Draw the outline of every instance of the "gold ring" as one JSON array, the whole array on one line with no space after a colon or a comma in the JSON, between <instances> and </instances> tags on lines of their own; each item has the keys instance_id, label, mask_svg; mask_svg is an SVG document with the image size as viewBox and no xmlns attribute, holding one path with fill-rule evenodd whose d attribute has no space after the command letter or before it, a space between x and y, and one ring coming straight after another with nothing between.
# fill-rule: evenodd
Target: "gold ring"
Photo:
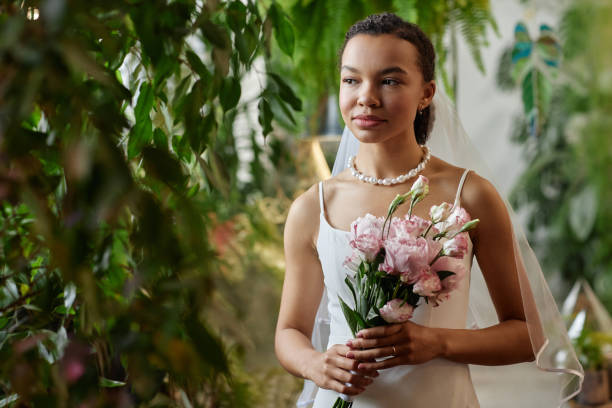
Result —
<instances>
[{"instance_id":1,"label":"gold ring","mask_svg":"<svg viewBox=\"0 0 612 408\"><path fill-rule=\"evenodd\" d=\"M394 355L397 355L397 353L395 345L392 346Z\"/></svg>"}]
</instances>

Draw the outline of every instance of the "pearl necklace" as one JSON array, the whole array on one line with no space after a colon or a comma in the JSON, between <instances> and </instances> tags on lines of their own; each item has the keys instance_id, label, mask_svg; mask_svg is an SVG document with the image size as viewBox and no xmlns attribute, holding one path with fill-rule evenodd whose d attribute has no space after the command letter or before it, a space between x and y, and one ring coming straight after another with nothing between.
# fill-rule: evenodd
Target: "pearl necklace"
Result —
<instances>
[{"instance_id":1,"label":"pearl necklace","mask_svg":"<svg viewBox=\"0 0 612 408\"><path fill-rule=\"evenodd\" d=\"M418 166L406 173L394 178L387 178L381 179L374 177L364 175L357 169L354 161L356 156L349 157L347 165L351 170L352 175L362 181L377 185L385 185L387 186L402 183L417 175L421 171L424 169L431 156L429 148L426 146L422 146L424 154Z\"/></svg>"}]
</instances>

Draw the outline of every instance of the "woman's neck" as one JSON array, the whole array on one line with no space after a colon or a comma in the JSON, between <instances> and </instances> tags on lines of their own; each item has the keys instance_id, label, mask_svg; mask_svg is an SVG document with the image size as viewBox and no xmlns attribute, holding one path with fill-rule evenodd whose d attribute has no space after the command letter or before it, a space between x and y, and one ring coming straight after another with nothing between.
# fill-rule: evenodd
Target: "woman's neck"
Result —
<instances>
[{"instance_id":1,"label":"woman's neck","mask_svg":"<svg viewBox=\"0 0 612 408\"><path fill-rule=\"evenodd\" d=\"M405 173L416 167L422 159L424 153L422 148L417 143L414 137L397 137L392 140L376 143L360 143L358 154L355 160L355 164L359 171L368 176L373 176L379 178L393 178Z\"/></svg>"}]
</instances>

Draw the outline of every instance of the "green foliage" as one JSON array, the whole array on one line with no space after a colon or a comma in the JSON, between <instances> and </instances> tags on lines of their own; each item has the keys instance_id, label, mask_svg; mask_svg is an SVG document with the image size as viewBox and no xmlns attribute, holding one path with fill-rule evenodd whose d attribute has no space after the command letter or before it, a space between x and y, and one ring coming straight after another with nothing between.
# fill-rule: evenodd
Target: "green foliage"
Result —
<instances>
[{"instance_id":1,"label":"green foliage","mask_svg":"<svg viewBox=\"0 0 612 408\"><path fill-rule=\"evenodd\" d=\"M540 37L533 42L529 35L527 27L522 21L515 26L515 41L512 47L504 52L499 62L497 74L498 83L502 89L511 89L520 84L524 110L530 134L535 137L540 135L547 119L552 97L552 84L556 78L561 56L561 47L552 30L548 25L542 24L540 28Z\"/></svg>"},{"instance_id":2,"label":"green foliage","mask_svg":"<svg viewBox=\"0 0 612 408\"><path fill-rule=\"evenodd\" d=\"M612 172L612 144L609 137L612 91L607 75L611 61L607 53L601 52L605 47L604 38L611 34L607 20L612 14L611 6L595 1L573 2L565 12L559 30L561 39L563 63L555 80L550 83L550 99L543 112L547 120L540 123L538 138L531 137L532 117L528 115L517 117L513 139L523 144L528 166L511 194L511 202L528 210L528 227L531 241L543 262L543 269L558 272L570 283L582 276L589 281L608 309L612 311L612 242L609 232L612 228L612 195L609 188L609 176ZM540 52L541 60L558 60L548 39ZM526 111L534 105L525 103Z\"/></svg>"},{"instance_id":3,"label":"green foliage","mask_svg":"<svg viewBox=\"0 0 612 408\"><path fill-rule=\"evenodd\" d=\"M345 33L353 23L373 13L388 11L394 12L403 18L418 24L431 38L437 53L437 66L447 89L452 92L452 85L445 68L445 62L452 46L444 43L443 38L448 31L456 30L464 37L479 68L484 71L480 51L482 47L487 45L486 30L491 26L497 33L497 27L490 12L488 0L467 0L450 2L445 0L411 0L407 1L387 0L378 1L352 0L308 0L284 0L279 1L286 9L296 33L294 58L291 62L281 56L271 59L273 70L291 79L306 103L304 111L307 119L306 128L310 134L318 134L322 121L328 95L337 93L339 82L338 64L339 60L338 53L343 42ZM276 35L278 46L287 52L286 47Z\"/></svg>"},{"instance_id":4,"label":"green foliage","mask_svg":"<svg viewBox=\"0 0 612 408\"><path fill-rule=\"evenodd\" d=\"M259 118L266 135L277 117L267 100L273 100L289 117L302 103L286 82L268 72L271 84L251 101L243 101L241 81L258 56L271 59L270 38L272 30L283 51L291 54L294 35L283 8L236 0L223 2L117 0L81 2L56 1L7 1L0 4L0 336L0 400L24 406L186 406L251 407L261 397L244 371L244 342L218 322L215 303L232 304L238 280L227 266L234 253L226 248L234 241L279 244L278 233L265 219L253 193L271 190L259 170L253 182L242 183L237 176L240 166L234 124L240 115L246 115L249 103L259 103ZM266 282L278 280L273 269L259 261ZM231 265L238 270L256 262L252 254ZM276 154L284 149L275 141ZM269 160L263 153L255 161ZM262 163L248 163L255 169Z\"/></svg>"},{"instance_id":5,"label":"green foliage","mask_svg":"<svg viewBox=\"0 0 612 408\"><path fill-rule=\"evenodd\" d=\"M602 348L603 346L612 344L612 338L610 334L593 331L585 328L577 338L573 342L579 360L585 369L590 370L600 370L606 367L606 360Z\"/></svg>"}]
</instances>

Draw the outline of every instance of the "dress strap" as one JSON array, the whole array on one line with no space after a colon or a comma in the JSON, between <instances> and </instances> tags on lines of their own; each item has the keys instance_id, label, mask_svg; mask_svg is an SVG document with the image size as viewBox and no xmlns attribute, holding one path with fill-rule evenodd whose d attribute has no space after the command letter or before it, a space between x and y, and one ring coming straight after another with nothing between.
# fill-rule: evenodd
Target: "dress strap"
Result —
<instances>
[{"instance_id":1,"label":"dress strap","mask_svg":"<svg viewBox=\"0 0 612 408\"><path fill-rule=\"evenodd\" d=\"M460 195L466 178L468 173L470 170L466 168L463 173L459 183L453 207L457 207L459 205L460 199Z\"/></svg>"},{"instance_id":2,"label":"dress strap","mask_svg":"<svg viewBox=\"0 0 612 408\"><path fill-rule=\"evenodd\" d=\"M323 194L323 185L321 180L319 183L319 195L320 209L321 213L324 213Z\"/></svg>"}]
</instances>

